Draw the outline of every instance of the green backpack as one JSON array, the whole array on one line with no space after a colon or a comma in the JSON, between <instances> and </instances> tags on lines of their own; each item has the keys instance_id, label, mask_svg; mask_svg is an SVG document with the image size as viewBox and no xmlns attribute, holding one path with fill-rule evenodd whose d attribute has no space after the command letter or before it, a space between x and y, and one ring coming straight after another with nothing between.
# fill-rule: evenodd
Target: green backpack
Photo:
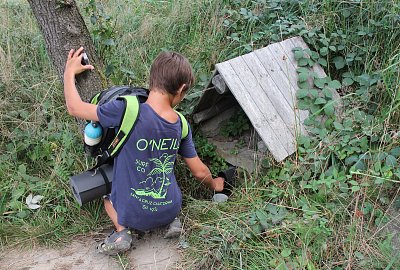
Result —
<instances>
[{"instance_id":1,"label":"green backpack","mask_svg":"<svg viewBox=\"0 0 400 270\"><path fill-rule=\"evenodd\" d=\"M140 112L140 103L146 102L148 95L148 90L143 88L139 88L127 86L114 86L95 95L88 101L93 104L101 105L107 102L117 99L123 100L125 104L125 110L122 117L121 122L118 128L103 128L102 137L99 143L93 146L89 146L85 142L84 147L85 151L89 156L96 157L97 162L93 170L104 164L108 163L112 163L113 159L119 152L122 148L124 144L128 139L133 130ZM176 111L180 118L182 127L181 140L187 137L189 128L186 118L180 113Z\"/></svg>"}]
</instances>

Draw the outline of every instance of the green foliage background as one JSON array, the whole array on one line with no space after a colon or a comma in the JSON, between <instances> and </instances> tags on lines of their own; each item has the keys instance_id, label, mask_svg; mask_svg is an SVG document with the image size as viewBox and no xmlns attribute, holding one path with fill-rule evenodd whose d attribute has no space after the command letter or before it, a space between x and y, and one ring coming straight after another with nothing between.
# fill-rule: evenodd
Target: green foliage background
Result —
<instances>
[{"instance_id":1,"label":"green foliage background","mask_svg":"<svg viewBox=\"0 0 400 270\"><path fill-rule=\"evenodd\" d=\"M391 235L385 231L399 209L400 153L400 67L400 4L395 1L319 1L308 0L266 1L213 0L177 1L136 0L96 1L79 2L99 53L107 64L105 73L114 84L146 85L151 60L162 50L173 50L181 52L188 57L196 73L197 84L181 105L181 110L189 115L212 73L214 64L293 36L302 36L311 50L296 49L295 56L299 66L298 108L310 110L310 117L306 120L311 136L298 138L298 152L281 164L266 159L263 170L254 175L240 174L242 182L228 203L216 205L199 197L199 192L209 196L193 181L185 181L191 177L182 165L177 168L186 195L184 210L186 233L180 241L186 247L184 269L342 269L399 269L400 254L392 248ZM108 224L99 201L81 208L74 202L68 184L68 177L89 167L83 156L80 131L65 109L61 85L47 57L43 40L26 1L4 1L0 6L0 46L0 246L37 243L54 244L65 241L78 234L99 230ZM226 165L213 152L213 146L198 137L199 154L209 160L214 171ZM29 210L24 199L30 194L43 196L39 210ZM316 62L325 68L328 78L320 78L310 69ZM343 97L340 109L329 93L333 87Z\"/></svg>"}]
</instances>

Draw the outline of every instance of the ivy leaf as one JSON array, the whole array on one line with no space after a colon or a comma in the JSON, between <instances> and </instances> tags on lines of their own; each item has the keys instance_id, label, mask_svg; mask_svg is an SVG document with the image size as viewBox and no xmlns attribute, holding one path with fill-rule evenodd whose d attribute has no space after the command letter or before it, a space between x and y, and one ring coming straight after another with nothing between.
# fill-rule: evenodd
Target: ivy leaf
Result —
<instances>
[{"instance_id":1,"label":"ivy leaf","mask_svg":"<svg viewBox=\"0 0 400 270\"><path fill-rule=\"evenodd\" d=\"M341 56L337 56L333 58L333 61L335 65L336 69L342 69L345 65L346 64L345 59Z\"/></svg>"}]
</instances>

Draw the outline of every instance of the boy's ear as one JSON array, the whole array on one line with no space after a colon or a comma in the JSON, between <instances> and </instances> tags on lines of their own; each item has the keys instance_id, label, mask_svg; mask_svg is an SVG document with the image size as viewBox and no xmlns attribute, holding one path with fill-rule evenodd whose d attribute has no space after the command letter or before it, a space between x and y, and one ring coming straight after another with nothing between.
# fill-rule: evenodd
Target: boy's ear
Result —
<instances>
[{"instance_id":1,"label":"boy's ear","mask_svg":"<svg viewBox=\"0 0 400 270\"><path fill-rule=\"evenodd\" d=\"M182 84L179 89L178 88L177 94L181 96L183 94L184 96L185 92L184 89L186 88L186 84Z\"/></svg>"}]
</instances>

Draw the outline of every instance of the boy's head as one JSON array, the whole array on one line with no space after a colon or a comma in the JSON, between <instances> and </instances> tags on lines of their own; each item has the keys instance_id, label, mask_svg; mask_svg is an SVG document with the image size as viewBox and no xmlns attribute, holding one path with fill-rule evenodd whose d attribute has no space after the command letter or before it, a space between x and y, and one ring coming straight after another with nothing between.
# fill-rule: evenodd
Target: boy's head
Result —
<instances>
[{"instance_id":1,"label":"boy's head","mask_svg":"<svg viewBox=\"0 0 400 270\"><path fill-rule=\"evenodd\" d=\"M158 89L163 90L174 96L178 94L178 90L183 86L182 93L186 92L194 83L194 77L192 69L190 64L188 60L182 55L178 53L174 52L161 52L156 58L153 62L151 67L150 74L150 79L149 86L150 90L154 89Z\"/></svg>"}]
</instances>

